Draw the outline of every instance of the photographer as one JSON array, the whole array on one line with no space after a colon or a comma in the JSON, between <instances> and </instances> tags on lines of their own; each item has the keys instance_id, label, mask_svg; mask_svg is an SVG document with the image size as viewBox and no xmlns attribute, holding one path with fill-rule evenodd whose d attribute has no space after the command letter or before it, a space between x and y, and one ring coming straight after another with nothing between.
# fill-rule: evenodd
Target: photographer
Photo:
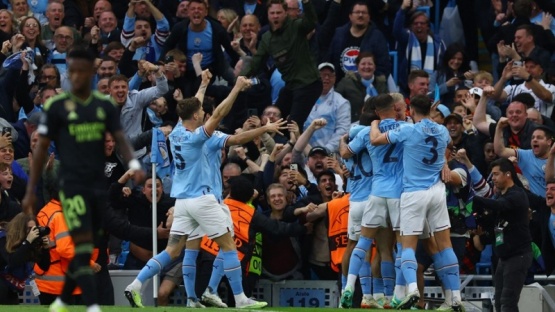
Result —
<instances>
[{"instance_id":1,"label":"photographer","mask_svg":"<svg viewBox=\"0 0 555 312\"><path fill-rule=\"evenodd\" d=\"M31 217L23 213L18 213L6 227L0 225L0 268L3 268L0 272L0 304L19 304L18 294L24 290L26 281L32 274L33 262L37 263L41 269L48 270L50 264L49 243L48 239L49 229L42 227L37 227L35 220ZM34 279L31 284L36 289Z\"/></svg>"},{"instance_id":2,"label":"photographer","mask_svg":"<svg viewBox=\"0 0 555 312\"><path fill-rule=\"evenodd\" d=\"M495 290L495 307L497 311L518 311L518 303L528 270L532 261L531 238L529 227L528 207L529 203L525 190L515 184L516 174L513 164L508 159L499 159L491 163L492 179L497 193L492 200L478 196L474 197L474 208L480 215L486 208L495 217L494 225L495 241L494 245L496 254L499 258L494 278Z\"/></svg>"}]
</instances>

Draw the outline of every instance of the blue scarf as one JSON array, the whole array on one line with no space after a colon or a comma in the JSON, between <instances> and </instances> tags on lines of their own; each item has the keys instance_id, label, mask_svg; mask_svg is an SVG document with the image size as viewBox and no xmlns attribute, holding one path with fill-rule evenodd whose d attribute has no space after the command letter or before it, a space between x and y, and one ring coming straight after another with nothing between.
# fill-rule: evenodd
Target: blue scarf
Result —
<instances>
[{"instance_id":1,"label":"blue scarf","mask_svg":"<svg viewBox=\"0 0 555 312\"><path fill-rule=\"evenodd\" d=\"M442 41L437 46L434 42L434 38L428 34L427 39L427 43L426 54L423 58L421 51L420 42L416 37L413 32L409 32L409 40L407 46L406 55L410 62L410 66L409 71L416 69L421 69L425 71L429 74L432 74L435 70L440 58L440 56L444 49Z\"/></svg>"}]
</instances>

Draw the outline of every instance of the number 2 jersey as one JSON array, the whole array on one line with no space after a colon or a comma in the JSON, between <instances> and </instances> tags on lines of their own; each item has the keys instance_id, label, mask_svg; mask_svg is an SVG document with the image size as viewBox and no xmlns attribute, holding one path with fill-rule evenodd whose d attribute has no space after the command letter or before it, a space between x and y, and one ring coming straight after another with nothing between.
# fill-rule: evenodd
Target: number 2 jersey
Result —
<instances>
[{"instance_id":1,"label":"number 2 jersey","mask_svg":"<svg viewBox=\"0 0 555 312\"><path fill-rule=\"evenodd\" d=\"M362 202L367 200L371 192L372 188L373 174L372 175L373 166L367 148L369 140L369 135L370 127L368 126L357 125L352 127L349 136L350 140L348 147L353 156L345 161L345 163L350 172L349 179L347 186L347 191L351 194L349 199L353 202Z\"/></svg>"},{"instance_id":2,"label":"number 2 jersey","mask_svg":"<svg viewBox=\"0 0 555 312\"><path fill-rule=\"evenodd\" d=\"M441 171L445 162L445 152L447 147L451 140L448 131L445 127L434 122L429 119L424 119L414 125L408 124L395 130L388 131L386 135L390 144L403 144L403 168L404 172L403 183L403 192L410 192L428 189L439 181L441 177Z\"/></svg>"},{"instance_id":3,"label":"number 2 jersey","mask_svg":"<svg viewBox=\"0 0 555 312\"><path fill-rule=\"evenodd\" d=\"M84 101L67 92L51 98L44 105L44 113L38 127L38 133L55 142L60 158L60 180L66 185L73 183L92 185L103 185L105 178L104 174L105 160L105 136L106 132L114 133L122 129L114 102L101 93L93 91L88 99Z\"/></svg>"},{"instance_id":4,"label":"number 2 jersey","mask_svg":"<svg viewBox=\"0 0 555 312\"><path fill-rule=\"evenodd\" d=\"M370 144L368 148L374 169L374 175L371 195L378 197L396 199L400 198L401 193L403 189L403 144L393 144L374 146ZM413 125L402 121L397 121L393 119L385 119L380 121L379 128L382 133L389 131L396 131L401 127L408 125Z\"/></svg>"}]
</instances>

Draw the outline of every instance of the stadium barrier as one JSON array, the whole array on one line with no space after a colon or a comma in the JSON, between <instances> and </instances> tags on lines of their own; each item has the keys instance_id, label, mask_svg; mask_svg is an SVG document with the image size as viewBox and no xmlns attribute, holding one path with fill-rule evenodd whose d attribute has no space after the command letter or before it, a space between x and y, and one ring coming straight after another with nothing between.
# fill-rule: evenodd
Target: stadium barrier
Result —
<instances>
[{"instance_id":1,"label":"stadium barrier","mask_svg":"<svg viewBox=\"0 0 555 312\"><path fill-rule=\"evenodd\" d=\"M337 307L340 299L339 287L336 281L291 280L276 282L272 282L268 280L260 280L253 291L253 297L268 302L270 306L295 307ZM463 289L461 294L471 309L466 311L493 311L493 301L494 287L466 286L472 281L491 281L491 275L461 275ZM536 311L540 312L555 311L555 285L542 286L538 284L532 284L523 288L518 308L523 311ZM132 282L139 272L138 270L114 270L110 272L114 290L115 306L128 306L128 302L123 295L123 291L128 284ZM428 301L438 303L443 301L442 287L430 286L425 288L424 295ZM184 306L186 302L186 294L183 286L179 286L170 297L170 306ZM28 284L20 299L20 303L27 305L39 305L39 300L33 295L32 288ZM154 301L152 295L152 282L148 281L143 288L143 302L145 306L154 306ZM547 277L543 275L535 275L535 281L542 281L555 282L555 276ZM224 287L222 296L224 300L231 292ZM426 280L433 281L434 277L426 276Z\"/></svg>"}]
</instances>

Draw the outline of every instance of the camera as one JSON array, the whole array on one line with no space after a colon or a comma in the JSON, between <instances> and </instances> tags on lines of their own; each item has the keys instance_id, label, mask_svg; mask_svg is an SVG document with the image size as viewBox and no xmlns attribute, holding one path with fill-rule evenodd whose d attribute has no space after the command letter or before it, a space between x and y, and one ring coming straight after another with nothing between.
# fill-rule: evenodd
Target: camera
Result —
<instances>
[{"instance_id":1,"label":"camera","mask_svg":"<svg viewBox=\"0 0 555 312\"><path fill-rule=\"evenodd\" d=\"M48 226L37 226L37 228L39 231L39 237L41 237L41 238L50 234L51 230Z\"/></svg>"},{"instance_id":2,"label":"camera","mask_svg":"<svg viewBox=\"0 0 555 312\"><path fill-rule=\"evenodd\" d=\"M165 62L166 64L170 63L174 61L174 57L170 55L169 55L165 57Z\"/></svg>"},{"instance_id":3,"label":"camera","mask_svg":"<svg viewBox=\"0 0 555 312\"><path fill-rule=\"evenodd\" d=\"M11 136L11 128L9 127L3 127L2 130L2 136L6 135L4 134L10 134Z\"/></svg>"}]
</instances>

